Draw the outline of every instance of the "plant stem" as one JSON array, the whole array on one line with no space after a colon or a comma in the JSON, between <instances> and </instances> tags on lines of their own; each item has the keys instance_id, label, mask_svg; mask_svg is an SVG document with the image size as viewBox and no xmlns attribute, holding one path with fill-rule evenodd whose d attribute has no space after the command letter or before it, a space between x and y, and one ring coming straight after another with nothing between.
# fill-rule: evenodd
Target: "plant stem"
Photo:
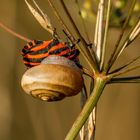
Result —
<instances>
[{"instance_id":1,"label":"plant stem","mask_svg":"<svg viewBox=\"0 0 140 140\"><path fill-rule=\"evenodd\" d=\"M93 109L96 105L98 101L100 96L101 96L103 90L107 82L107 79L103 77L99 76L100 77L97 77L96 76L94 89L87 101L84 107L83 108L82 112L80 114L77 119L74 123L72 127L66 137L65 140L74 140L75 138L78 134L80 130L88 118Z\"/></svg>"},{"instance_id":2,"label":"plant stem","mask_svg":"<svg viewBox=\"0 0 140 140\"><path fill-rule=\"evenodd\" d=\"M18 38L19 38L27 42L30 42L31 40L17 33L2 23L0 21L0 27L2 28L11 34L17 37Z\"/></svg>"},{"instance_id":3,"label":"plant stem","mask_svg":"<svg viewBox=\"0 0 140 140\"><path fill-rule=\"evenodd\" d=\"M64 30L68 35L68 36L71 41L71 42L75 43L77 41L67 26L64 22L60 15L59 14L59 13L53 4L51 0L48 0L49 3L52 8L54 13L58 19ZM94 72L98 70L97 69L95 66L96 66L93 61L93 59L92 61L90 57L89 59L89 56L85 50L85 49L87 50L89 49L86 49L87 46L87 43L84 41L81 40L85 39L81 37L83 36L80 35L80 32L78 32L80 37L80 40L83 42L84 42L84 47L82 48L81 46L77 45L76 44L77 47L80 51L83 56L91 68ZM66 13L68 13L68 16L72 21L71 17L69 17L69 14L66 8L64 4L64 2L61 3L64 5L62 5L66 11ZM72 23L74 24L72 24L75 28L75 25L73 21ZM77 27L76 29L78 30Z\"/></svg>"},{"instance_id":4,"label":"plant stem","mask_svg":"<svg viewBox=\"0 0 140 140\"><path fill-rule=\"evenodd\" d=\"M116 69L109 73L110 74L115 73L125 68L127 68L127 67L135 62L140 59L140 56L139 56L135 58L122 66Z\"/></svg>"},{"instance_id":5,"label":"plant stem","mask_svg":"<svg viewBox=\"0 0 140 140\"><path fill-rule=\"evenodd\" d=\"M115 62L119 57L122 53L127 46L128 48L128 44L129 46L131 42L132 43L134 40L135 38L136 40L136 36L137 38L140 33L140 18L134 27L133 28L131 32L130 30L130 32L125 40L118 50L119 51L115 54L117 55L114 55L113 59L112 57L112 61L114 61Z\"/></svg>"},{"instance_id":6,"label":"plant stem","mask_svg":"<svg viewBox=\"0 0 140 140\"><path fill-rule=\"evenodd\" d=\"M85 21L82 14L82 10L81 9L79 0L75 0L75 2L77 6L79 15L81 19L84 30L85 34L87 38L88 43L92 43L90 41L90 36L89 38L88 31L87 30Z\"/></svg>"},{"instance_id":7,"label":"plant stem","mask_svg":"<svg viewBox=\"0 0 140 140\"><path fill-rule=\"evenodd\" d=\"M136 0L133 0L130 6L126 19L124 23L121 31L118 39L115 45L115 47L111 55L107 64L105 68L105 71L108 72L116 60L115 55L119 46L125 31L125 29L126 29L130 19L132 15L133 10L136 2Z\"/></svg>"},{"instance_id":8,"label":"plant stem","mask_svg":"<svg viewBox=\"0 0 140 140\"><path fill-rule=\"evenodd\" d=\"M134 70L139 69L140 69L140 65L132 67L128 69L126 69L126 70L121 72L121 71L108 75L111 77L116 77L120 75L125 74Z\"/></svg>"},{"instance_id":9,"label":"plant stem","mask_svg":"<svg viewBox=\"0 0 140 140\"><path fill-rule=\"evenodd\" d=\"M110 84L117 83L140 83L140 76L134 76L130 77L125 77L113 78L111 79Z\"/></svg>"},{"instance_id":10,"label":"plant stem","mask_svg":"<svg viewBox=\"0 0 140 140\"><path fill-rule=\"evenodd\" d=\"M72 25L75 30L76 33L81 41L81 42L84 47L82 48L85 53L87 58L88 58L88 60L91 64L94 69L95 72L99 71L98 70L96 63L98 62L94 62L96 61L96 56L95 58L96 54L95 53L91 55L89 49L87 48L88 44L87 43L79 31L73 20L73 19L68 10L63 0L60 0L60 2L65 11L65 12L67 15ZM94 60L93 59L94 56Z\"/></svg>"},{"instance_id":11,"label":"plant stem","mask_svg":"<svg viewBox=\"0 0 140 140\"><path fill-rule=\"evenodd\" d=\"M97 37L98 35L97 42L96 51L99 62L100 62L102 53L102 45L103 31L103 25L104 11L104 4L105 0L100 0L98 9L99 17L98 25L97 34L98 34Z\"/></svg>"},{"instance_id":12,"label":"plant stem","mask_svg":"<svg viewBox=\"0 0 140 140\"><path fill-rule=\"evenodd\" d=\"M103 41L102 53L101 58L101 65L100 63L101 71L103 69L105 61L105 57L106 49L107 39L109 28L110 12L111 10L111 0L108 0L108 2L107 13L106 18L105 31Z\"/></svg>"},{"instance_id":13,"label":"plant stem","mask_svg":"<svg viewBox=\"0 0 140 140\"><path fill-rule=\"evenodd\" d=\"M53 10L54 13L58 20L62 26L64 30L68 35L68 36L72 43L75 43L76 41L74 37L70 31L67 26L64 22L60 15L59 14L58 10L56 9L51 0L48 0L48 2Z\"/></svg>"}]
</instances>

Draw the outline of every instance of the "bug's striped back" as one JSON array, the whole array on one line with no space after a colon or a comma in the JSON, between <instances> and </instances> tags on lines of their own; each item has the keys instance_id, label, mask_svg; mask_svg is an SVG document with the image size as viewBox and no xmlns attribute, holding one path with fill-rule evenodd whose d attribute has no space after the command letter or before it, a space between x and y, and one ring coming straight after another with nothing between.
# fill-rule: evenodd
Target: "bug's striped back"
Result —
<instances>
[{"instance_id":1,"label":"bug's striped back","mask_svg":"<svg viewBox=\"0 0 140 140\"><path fill-rule=\"evenodd\" d=\"M23 61L26 66L28 67L32 67L40 64L43 59L50 55L56 55L63 56L67 58L73 60L78 66L78 60L77 56L79 55L79 50L74 47L74 46L75 45L71 46L67 43L59 42L59 40L57 39L52 39L54 40L46 41L38 41L34 40L30 42L25 46L24 47L22 50Z\"/></svg>"}]
</instances>

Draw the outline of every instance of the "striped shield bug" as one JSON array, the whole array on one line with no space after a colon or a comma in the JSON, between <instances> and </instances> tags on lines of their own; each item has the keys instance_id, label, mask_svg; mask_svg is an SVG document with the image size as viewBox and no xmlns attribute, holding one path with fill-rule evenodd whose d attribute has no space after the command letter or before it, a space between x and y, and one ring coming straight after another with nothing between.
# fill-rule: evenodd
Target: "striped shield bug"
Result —
<instances>
[{"instance_id":1,"label":"striped shield bug","mask_svg":"<svg viewBox=\"0 0 140 140\"><path fill-rule=\"evenodd\" d=\"M80 66L78 62L78 58L77 57L79 54L79 50L75 48L75 44L71 46L69 42L61 42L56 38L51 39L53 40L46 41L42 41L34 40L28 43L24 47L22 50L23 61L26 66L29 67L29 68L40 64L42 60L50 55L64 56L65 57L69 59L74 61L78 66Z\"/></svg>"}]
</instances>

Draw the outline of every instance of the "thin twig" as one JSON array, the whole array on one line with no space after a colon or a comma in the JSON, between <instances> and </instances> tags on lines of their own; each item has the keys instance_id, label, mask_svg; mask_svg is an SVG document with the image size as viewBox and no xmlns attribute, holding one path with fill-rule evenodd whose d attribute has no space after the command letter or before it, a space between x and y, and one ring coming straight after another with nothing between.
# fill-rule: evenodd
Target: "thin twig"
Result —
<instances>
[{"instance_id":1,"label":"thin twig","mask_svg":"<svg viewBox=\"0 0 140 140\"><path fill-rule=\"evenodd\" d=\"M140 83L140 76L134 76L132 77L126 77L112 78L111 81L110 80L109 84L116 83Z\"/></svg>"},{"instance_id":2,"label":"thin twig","mask_svg":"<svg viewBox=\"0 0 140 140\"><path fill-rule=\"evenodd\" d=\"M116 69L109 73L110 74L117 72L127 67L135 62L140 59L140 56L139 56L135 58L129 62L122 66Z\"/></svg>"},{"instance_id":3,"label":"thin twig","mask_svg":"<svg viewBox=\"0 0 140 140\"><path fill-rule=\"evenodd\" d=\"M104 0L100 0L98 8L98 10L96 24L95 31L94 42L96 49L97 60L99 63L101 58L102 52L102 38L103 34L102 36L103 30L102 32L103 25L104 9ZM88 128L89 132L88 136L88 140L90 140L93 135L95 135L95 131L96 117L96 106L95 106L89 117ZM99 68L100 70L100 65Z\"/></svg>"},{"instance_id":4,"label":"thin twig","mask_svg":"<svg viewBox=\"0 0 140 140\"><path fill-rule=\"evenodd\" d=\"M97 31L98 33L97 44L96 51L99 62L101 60L102 50L102 45L103 31L103 25L104 11L104 0L100 0L99 5L98 11L99 13L99 23Z\"/></svg>"},{"instance_id":5,"label":"thin twig","mask_svg":"<svg viewBox=\"0 0 140 140\"><path fill-rule=\"evenodd\" d=\"M99 11L98 9L96 20L95 30L94 37L94 44L97 49L98 36L98 32L99 24ZM99 7L98 8L99 10ZM94 48L93 49L94 51Z\"/></svg>"},{"instance_id":6,"label":"thin twig","mask_svg":"<svg viewBox=\"0 0 140 140\"><path fill-rule=\"evenodd\" d=\"M81 140L85 140L85 127L84 124L79 133L80 139Z\"/></svg>"},{"instance_id":7,"label":"thin twig","mask_svg":"<svg viewBox=\"0 0 140 140\"><path fill-rule=\"evenodd\" d=\"M90 77L94 80L95 76L93 72L83 67L82 69L83 73L84 74Z\"/></svg>"},{"instance_id":8,"label":"thin twig","mask_svg":"<svg viewBox=\"0 0 140 140\"><path fill-rule=\"evenodd\" d=\"M72 25L80 39L82 44L83 44L84 48L83 46L84 53L85 51L87 58L88 56L88 59L92 65L92 67L95 69L93 70L97 72L98 70L97 65L95 65L96 61L95 63L96 57L93 61L92 56L90 53L90 52L87 47L88 45L85 40L82 36L74 22L73 19L70 14L63 0L60 0L61 3L66 13L72 24ZM95 54L94 55L95 57Z\"/></svg>"},{"instance_id":9,"label":"thin twig","mask_svg":"<svg viewBox=\"0 0 140 140\"><path fill-rule=\"evenodd\" d=\"M99 17L100 19L99 15L99 11L98 9L96 20L95 30L94 37L94 46L92 46L92 50L98 49L97 48L98 39L98 35L99 21ZM92 119L95 120L96 114L95 115L96 111L96 106L95 106L92 111L91 114L95 114L93 116L95 117ZM90 94L92 92L93 88L93 83L91 80L90 87ZM95 123L94 124L94 128L95 126L96 121L94 121ZM98 55L97 57L97 61L98 61ZM99 10L99 5L98 8ZM98 67L100 67L99 65ZM93 49L93 47L94 47L94 48ZM98 64L99 63L97 63L97 64ZM95 133L95 132L94 131L94 133Z\"/></svg>"},{"instance_id":10,"label":"thin twig","mask_svg":"<svg viewBox=\"0 0 140 140\"><path fill-rule=\"evenodd\" d=\"M87 100L89 95L88 95L85 85L84 86L81 92L81 107L83 108ZM89 124L87 124L83 125L83 126L79 133L80 137L80 140L85 140L88 134L87 130L86 132L88 125ZM83 68L83 73L91 77L92 79L93 81L94 79L94 74L87 69L85 68Z\"/></svg>"},{"instance_id":11,"label":"thin twig","mask_svg":"<svg viewBox=\"0 0 140 140\"><path fill-rule=\"evenodd\" d=\"M101 61L102 51L102 46L103 30L103 26L104 10L104 0L100 0L98 10L96 25L95 34L94 42L96 45L96 52L98 60L99 63ZM96 119L96 106L95 106L91 114L90 114L88 126L89 126L88 128L89 132L88 136L88 140L90 140L93 135L95 135L95 131Z\"/></svg>"},{"instance_id":12,"label":"thin twig","mask_svg":"<svg viewBox=\"0 0 140 140\"><path fill-rule=\"evenodd\" d=\"M89 125L88 130L88 139L86 140L94 140L95 135L95 131L96 119L96 107L98 106L95 106L92 111L89 117L88 122L88 127ZM91 80L90 85L90 95L92 93L94 86L94 80Z\"/></svg>"},{"instance_id":13,"label":"thin twig","mask_svg":"<svg viewBox=\"0 0 140 140\"><path fill-rule=\"evenodd\" d=\"M85 104L88 97L87 93L88 95L85 83L84 84L84 85L81 92L81 98L82 96L81 101L81 107L82 109Z\"/></svg>"},{"instance_id":14,"label":"thin twig","mask_svg":"<svg viewBox=\"0 0 140 140\"><path fill-rule=\"evenodd\" d=\"M133 27L135 27L132 31L132 32L128 38L129 38L129 41L125 47L126 47L137 37L140 33L140 16L137 24L136 22L136 26Z\"/></svg>"},{"instance_id":15,"label":"thin twig","mask_svg":"<svg viewBox=\"0 0 140 140\"><path fill-rule=\"evenodd\" d=\"M85 104L87 100L87 95L88 97L87 93L88 94L87 92L85 83L84 82L84 87L82 88L81 95L81 102L80 100L81 104L81 110ZM85 128L85 124L80 131L79 136L80 134L80 140L85 140L86 135Z\"/></svg>"},{"instance_id":16,"label":"thin twig","mask_svg":"<svg viewBox=\"0 0 140 140\"><path fill-rule=\"evenodd\" d=\"M94 38L94 42L95 48L93 48L94 51L96 47L97 49L98 36L98 30L99 26L98 28L99 24L99 12L98 10L96 21L95 29Z\"/></svg>"},{"instance_id":17,"label":"thin twig","mask_svg":"<svg viewBox=\"0 0 140 140\"><path fill-rule=\"evenodd\" d=\"M51 0L48 0L48 2L53 10L54 13L60 23L67 34L71 42L74 43L77 41L72 34L65 23L64 22L60 15L59 14L59 13L53 4Z\"/></svg>"},{"instance_id":18,"label":"thin twig","mask_svg":"<svg viewBox=\"0 0 140 140\"><path fill-rule=\"evenodd\" d=\"M139 69L140 69L140 65L133 67L128 69L121 72L120 71L109 75L112 77L115 77L120 75L125 74L134 70Z\"/></svg>"},{"instance_id":19,"label":"thin twig","mask_svg":"<svg viewBox=\"0 0 140 140\"><path fill-rule=\"evenodd\" d=\"M112 63L114 61L115 62L119 57L122 53L124 49L134 41L135 38L136 40L136 36L137 38L140 33L140 20L138 20L138 21L134 27L133 28L128 35L126 39L119 49L118 50L117 52L112 59Z\"/></svg>"},{"instance_id":20,"label":"thin twig","mask_svg":"<svg viewBox=\"0 0 140 140\"><path fill-rule=\"evenodd\" d=\"M79 0L75 0L75 4L76 3L78 8L79 14L80 17L83 25L84 31L88 41L89 44L90 42L90 40L87 30L84 18L83 17L82 12L80 7Z\"/></svg>"},{"instance_id":21,"label":"thin twig","mask_svg":"<svg viewBox=\"0 0 140 140\"><path fill-rule=\"evenodd\" d=\"M119 48L118 53L113 57L117 59L118 59L121 54L125 48L129 45L130 45L130 42L131 44L134 40L135 38L136 40L136 36L137 38L140 33L140 21L139 19L137 23L135 28L135 25L133 29L132 30L132 32L131 30L123 44L122 46L121 44L120 50Z\"/></svg>"},{"instance_id":22,"label":"thin twig","mask_svg":"<svg viewBox=\"0 0 140 140\"><path fill-rule=\"evenodd\" d=\"M85 46L86 46L88 45L85 40L82 36L74 22L73 19L70 14L63 0L60 0L61 4L63 7L67 15L70 20L70 21L72 24L76 32L80 38L83 43L84 41ZM89 52L87 48L87 46L86 49L87 52Z\"/></svg>"},{"instance_id":23,"label":"thin twig","mask_svg":"<svg viewBox=\"0 0 140 140\"><path fill-rule=\"evenodd\" d=\"M115 45L115 47L110 57L108 62L107 63L106 68L105 66L105 70L107 73L112 66L116 60L114 57L115 54L121 41L124 34L125 30L126 29L132 14L136 1L137 0L133 0L130 8L129 9L127 16L127 17L124 23L121 31L118 39Z\"/></svg>"},{"instance_id":24,"label":"thin twig","mask_svg":"<svg viewBox=\"0 0 140 140\"><path fill-rule=\"evenodd\" d=\"M81 20L83 25L84 31L87 37L88 43L91 44L91 46L91 48L89 45L89 50L92 55L93 59L98 67L99 67L98 62L97 64L97 56L95 56L95 53L93 47L96 47L92 44L91 43L90 40L87 30L84 18L83 19L82 13L79 2L79 0L75 0L76 3L79 11L79 16L80 14ZM94 60L95 58L96 60Z\"/></svg>"},{"instance_id":25,"label":"thin twig","mask_svg":"<svg viewBox=\"0 0 140 140\"><path fill-rule=\"evenodd\" d=\"M106 50L107 38L109 27L110 14L111 6L111 0L108 0L107 13L105 26L105 30L103 42L102 53L101 58L101 62L100 65L102 71L104 66L105 60L105 54Z\"/></svg>"},{"instance_id":26,"label":"thin twig","mask_svg":"<svg viewBox=\"0 0 140 140\"><path fill-rule=\"evenodd\" d=\"M51 1L52 0L48 0L49 3L52 8L54 13L58 19L60 23L64 29L65 31L69 36L70 39L71 37L71 41L73 42L77 41L76 40L70 31L67 27L65 23L64 24L63 20L59 14L57 10ZM90 60L89 61L89 57L85 51L84 52L85 48L84 50L80 45L76 45L76 46L80 51L83 56L88 63L91 68L94 72L98 70L96 70L97 68L95 66L94 62Z\"/></svg>"},{"instance_id":27,"label":"thin twig","mask_svg":"<svg viewBox=\"0 0 140 140\"><path fill-rule=\"evenodd\" d=\"M93 136L95 133L94 134L95 126L95 116L92 115L95 115L94 108L92 112L89 116L88 123L88 136L87 140L91 140Z\"/></svg>"},{"instance_id":28,"label":"thin twig","mask_svg":"<svg viewBox=\"0 0 140 140\"><path fill-rule=\"evenodd\" d=\"M31 40L17 33L2 23L0 21L0 27L2 28L14 36L16 36L16 37L21 39L22 40L27 41L25 42L30 42Z\"/></svg>"}]
</instances>

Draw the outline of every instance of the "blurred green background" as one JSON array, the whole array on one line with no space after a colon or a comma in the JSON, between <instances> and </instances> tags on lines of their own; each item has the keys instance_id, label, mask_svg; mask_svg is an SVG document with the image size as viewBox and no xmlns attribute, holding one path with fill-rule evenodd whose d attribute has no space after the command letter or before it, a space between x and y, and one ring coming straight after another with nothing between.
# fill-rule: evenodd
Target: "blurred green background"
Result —
<instances>
[{"instance_id":1,"label":"blurred green background","mask_svg":"<svg viewBox=\"0 0 140 140\"><path fill-rule=\"evenodd\" d=\"M37 100L25 94L20 85L21 78L26 69L22 62L21 51L22 47L27 43L17 38L6 32L0 28L0 140L63 140L64 138L80 111L80 94L76 96L71 98L67 98L61 101L48 103ZM123 85L115 84L107 86L98 104L97 113L97 117L96 140L140 140L140 84L125 84ZM52 37L44 30L41 27L36 21L29 11L24 1L25 0L5 0L1 1L0 8L0 21L7 25L17 32L31 39L49 40ZM119 62L123 63L140 54L140 37L134 41L129 49L127 49L122 58L120 58ZM37 0L38 4L42 7L43 11L47 13L51 19L52 23L58 30L61 35L61 30L60 25L48 4L47 0ZM78 16L75 12L78 12L74 4L74 0L66 0L67 5L72 14L75 21L84 37L85 36L82 25ZM108 46L111 49L119 33L119 29L112 28L109 33L109 37ZM64 12L58 0L53 0L56 6L63 18L66 23L72 31L74 33ZM94 29L93 30L94 24L88 21L87 25L89 34L91 39L93 39ZM138 70L137 72L139 75L140 73ZM83 64L85 65L83 60Z\"/></svg>"}]
</instances>

